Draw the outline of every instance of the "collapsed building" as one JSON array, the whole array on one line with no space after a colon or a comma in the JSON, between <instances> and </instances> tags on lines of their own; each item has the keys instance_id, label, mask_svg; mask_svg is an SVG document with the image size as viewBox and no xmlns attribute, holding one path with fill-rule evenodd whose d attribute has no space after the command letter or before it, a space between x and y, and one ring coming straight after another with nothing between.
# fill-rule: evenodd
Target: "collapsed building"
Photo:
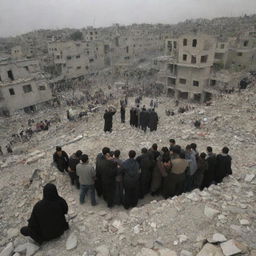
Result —
<instances>
[{"instance_id":1,"label":"collapsed building","mask_svg":"<svg viewBox=\"0 0 256 256\"><path fill-rule=\"evenodd\" d=\"M15 111L23 109L27 112L36 110L37 106L43 103L48 102L52 100L52 93L47 81L40 71L39 62L34 59L21 59L17 60L10 58L0 59L0 115L5 115L7 116L13 114Z\"/></svg>"}]
</instances>

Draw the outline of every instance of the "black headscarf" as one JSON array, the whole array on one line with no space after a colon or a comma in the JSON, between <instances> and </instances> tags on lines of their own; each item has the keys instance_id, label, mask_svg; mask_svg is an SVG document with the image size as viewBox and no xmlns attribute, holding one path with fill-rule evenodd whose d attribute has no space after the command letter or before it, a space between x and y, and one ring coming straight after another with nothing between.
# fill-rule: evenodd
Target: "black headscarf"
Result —
<instances>
[{"instance_id":1,"label":"black headscarf","mask_svg":"<svg viewBox=\"0 0 256 256\"><path fill-rule=\"evenodd\" d=\"M49 183L45 185L43 189L43 198L44 200L53 201L58 200L60 199L60 195L59 197L56 186L53 184Z\"/></svg>"}]
</instances>

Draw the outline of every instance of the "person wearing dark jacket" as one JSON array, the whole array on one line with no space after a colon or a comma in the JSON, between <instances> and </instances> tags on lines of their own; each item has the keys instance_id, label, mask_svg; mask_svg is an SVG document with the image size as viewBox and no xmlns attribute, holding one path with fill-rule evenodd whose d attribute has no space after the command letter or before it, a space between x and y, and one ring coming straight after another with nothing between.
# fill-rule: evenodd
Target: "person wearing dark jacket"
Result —
<instances>
[{"instance_id":1,"label":"person wearing dark jacket","mask_svg":"<svg viewBox=\"0 0 256 256\"><path fill-rule=\"evenodd\" d=\"M102 150L102 153L99 153L96 158L96 173L95 188L99 197L101 197L103 192L102 183L102 174L101 174L103 170L102 169L102 163L105 158L107 153L110 153L110 149L108 147L104 147Z\"/></svg>"},{"instance_id":2,"label":"person wearing dark jacket","mask_svg":"<svg viewBox=\"0 0 256 256\"><path fill-rule=\"evenodd\" d=\"M146 132L148 124L148 114L145 107L143 107L141 112L140 115L140 121L141 129L145 132Z\"/></svg>"},{"instance_id":3,"label":"person wearing dark jacket","mask_svg":"<svg viewBox=\"0 0 256 256\"><path fill-rule=\"evenodd\" d=\"M80 188L79 179L79 178L76 173L76 167L78 163L79 165L80 161L80 157L82 156L82 152L83 151L79 150L77 152L72 155L71 155L69 163L70 168L69 173L69 175L71 180L71 184L76 186L78 190Z\"/></svg>"},{"instance_id":4,"label":"person wearing dark jacket","mask_svg":"<svg viewBox=\"0 0 256 256\"><path fill-rule=\"evenodd\" d=\"M104 118L105 122L104 127L104 132L112 132L113 118L113 117L116 112L117 111L111 108L109 108L109 109L105 111Z\"/></svg>"},{"instance_id":5,"label":"person wearing dark jacket","mask_svg":"<svg viewBox=\"0 0 256 256\"><path fill-rule=\"evenodd\" d=\"M129 209L131 207L136 207L138 202L138 198L139 192L138 194L139 184L139 166L138 162L134 159L136 155L136 151L131 150L130 152L129 150L129 159L128 159L123 163L124 173L123 179L124 185L124 189L125 193L124 198L124 205L125 209Z\"/></svg>"},{"instance_id":6,"label":"person wearing dark jacket","mask_svg":"<svg viewBox=\"0 0 256 256\"><path fill-rule=\"evenodd\" d=\"M30 236L33 240L39 244L60 237L69 227L64 215L68 213L68 206L65 200L61 197L58 194L56 186L53 184L47 183L43 190L43 199L37 203L33 208L31 216L28 222L28 226L22 227L20 231L24 236Z\"/></svg>"},{"instance_id":7,"label":"person wearing dark jacket","mask_svg":"<svg viewBox=\"0 0 256 256\"><path fill-rule=\"evenodd\" d=\"M201 187L201 189L204 189L205 187L209 187L209 186L216 181L214 181L215 179L216 161L216 154L213 153L213 151L212 147L207 147L207 155L206 159L208 166L207 170L205 171L203 181Z\"/></svg>"},{"instance_id":8,"label":"person wearing dark jacket","mask_svg":"<svg viewBox=\"0 0 256 256\"><path fill-rule=\"evenodd\" d=\"M198 167L196 172L194 176L194 187L197 188L202 188L203 180L208 168L208 164L206 158L206 153L202 152L199 156L198 159L197 164L198 162Z\"/></svg>"},{"instance_id":9,"label":"person wearing dark jacket","mask_svg":"<svg viewBox=\"0 0 256 256\"><path fill-rule=\"evenodd\" d=\"M152 176L152 172L154 165L154 161L150 156L148 153L148 151L146 148L142 148L141 152L142 154L136 158L136 160L139 164L139 167L141 171L140 176L139 182L140 186L140 198L144 198L145 195L149 193Z\"/></svg>"},{"instance_id":10,"label":"person wearing dark jacket","mask_svg":"<svg viewBox=\"0 0 256 256\"><path fill-rule=\"evenodd\" d=\"M159 122L158 116L154 109L152 109L150 113L149 121L149 125L150 131L155 131L157 130L158 120Z\"/></svg>"},{"instance_id":11,"label":"person wearing dark jacket","mask_svg":"<svg viewBox=\"0 0 256 256\"><path fill-rule=\"evenodd\" d=\"M229 149L226 147L224 147L221 154L217 155L216 160L216 166L215 179L216 183L218 183L222 182L223 178L229 175L232 175L232 171L231 166L232 159L229 154L228 156Z\"/></svg>"},{"instance_id":12,"label":"person wearing dark jacket","mask_svg":"<svg viewBox=\"0 0 256 256\"><path fill-rule=\"evenodd\" d=\"M56 148L56 152L53 155L53 162L54 164L60 172L64 172L64 171L68 172L69 163L69 159L68 154L64 151L63 151L61 147L57 146Z\"/></svg>"},{"instance_id":13,"label":"person wearing dark jacket","mask_svg":"<svg viewBox=\"0 0 256 256\"><path fill-rule=\"evenodd\" d=\"M124 105L121 105L120 114L121 112L121 123L125 123L125 112L126 110Z\"/></svg>"},{"instance_id":14,"label":"person wearing dark jacket","mask_svg":"<svg viewBox=\"0 0 256 256\"><path fill-rule=\"evenodd\" d=\"M111 153L107 153L105 154L105 158L106 159L102 160L101 167L101 174L102 186L103 198L107 203L108 208L112 208L114 205L115 196L116 184L116 177L118 173L117 163L113 161L113 157L109 154Z\"/></svg>"}]
</instances>

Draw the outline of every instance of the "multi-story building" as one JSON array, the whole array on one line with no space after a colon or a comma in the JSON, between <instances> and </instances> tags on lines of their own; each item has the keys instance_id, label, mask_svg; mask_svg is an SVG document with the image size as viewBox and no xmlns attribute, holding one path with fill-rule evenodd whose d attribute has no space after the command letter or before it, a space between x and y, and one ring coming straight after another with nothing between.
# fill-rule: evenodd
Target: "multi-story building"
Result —
<instances>
[{"instance_id":1,"label":"multi-story building","mask_svg":"<svg viewBox=\"0 0 256 256\"><path fill-rule=\"evenodd\" d=\"M99 70L104 68L106 59L106 51L104 43L101 41L73 41L56 41L48 43L48 53L52 58L58 74L65 79L71 79L75 78L84 77L85 75L94 73Z\"/></svg>"},{"instance_id":2,"label":"multi-story building","mask_svg":"<svg viewBox=\"0 0 256 256\"><path fill-rule=\"evenodd\" d=\"M238 83L241 76L241 70L251 67L256 65L256 47L255 34L251 32L242 36L223 39L203 34L197 35L184 35L178 38L166 40L165 53L167 57L156 60L156 64L162 62L158 76L157 83L161 83L166 85L168 95L173 96L178 99L179 98L203 102L210 99L212 96L220 91L230 91Z\"/></svg>"},{"instance_id":3,"label":"multi-story building","mask_svg":"<svg viewBox=\"0 0 256 256\"><path fill-rule=\"evenodd\" d=\"M213 37L206 35L195 36L193 35L188 35L175 39L168 39L166 42L166 54L171 57L168 61L165 69L167 81L168 94L176 97L174 98L180 98L201 101L205 100L203 95L204 89L208 84L210 72L214 61L214 53L216 41Z\"/></svg>"},{"instance_id":4,"label":"multi-story building","mask_svg":"<svg viewBox=\"0 0 256 256\"><path fill-rule=\"evenodd\" d=\"M0 60L0 115L9 115L17 110L24 109L25 111L36 110L36 105L52 100L52 94L47 82L41 73L38 61L30 59L16 60L9 58Z\"/></svg>"}]
</instances>

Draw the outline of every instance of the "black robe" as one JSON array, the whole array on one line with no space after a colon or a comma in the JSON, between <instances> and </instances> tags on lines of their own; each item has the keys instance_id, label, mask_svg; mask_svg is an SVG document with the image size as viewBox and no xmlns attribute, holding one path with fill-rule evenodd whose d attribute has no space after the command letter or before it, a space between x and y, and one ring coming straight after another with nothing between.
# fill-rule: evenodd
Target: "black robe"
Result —
<instances>
[{"instance_id":1,"label":"black robe","mask_svg":"<svg viewBox=\"0 0 256 256\"><path fill-rule=\"evenodd\" d=\"M156 131L157 129L158 120L158 116L156 112L155 111L151 111L150 114L149 121L149 125L150 131Z\"/></svg>"},{"instance_id":2,"label":"black robe","mask_svg":"<svg viewBox=\"0 0 256 256\"><path fill-rule=\"evenodd\" d=\"M53 155L53 161L56 166L57 167L59 171L64 172L64 170L67 171L69 166L69 159L68 154L64 151L62 151L62 155L59 157L56 151Z\"/></svg>"},{"instance_id":3,"label":"black robe","mask_svg":"<svg viewBox=\"0 0 256 256\"><path fill-rule=\"evenodd\" d=\"M214 183L215 178L216 164L216 155L214 154L209 154L207 158L206 157L207 164L208 162L208 167L204 174L203 181L201 187L201 189L205 189L203 188L208 187L213 183Z\"/></svg>"},{"instance_id":4,"label":"black robe","mask_svg":"<svg viewBox=\"0 0 256 256\"><path fill-rule=\"evenodd\" d=\"M102 169L101 165L103 160L105 159L102 153L100 153L97 155L96 162L96 173L95 188L97 192L97 194L100 198L101 197L103 189L102 188L102 184L101 169Z\"/></svg>"},{"instance_id":5,"label":"black robe","mask_svg":"<svg viewBox=\"0 0 256 256\"><path fill-rule=\"evenodd\" d=\"M66 202L63 198L58 195L57 190L55 185L51 184L47 184L44 188L43 193L43 200L39 201L34 207L30 218L28 221L28 226L29 230L33 232L38 238L42 242L51 240L57 238L63 234L69 227L68 223L67 223L64 215L68 213L68 206Z\"/></svg>"},{"instance_id":6,"label":"black robe","mask_svg":"<svg viewBox=\"0 0 256 256\"><path fill-rule=\"evenodd\" d=\"M109 111L105 113L104 116L105 123L104 126L104 132L112 132L113 119L113 115L117 112L113 111Z\"/></svg>"},{"instance_id":7,"label":"black robe","mask_svg":"<svg viewBox=\"0 0 256 256\"><path fill-rule=\"evenodd\" d=\"M121 115L121 122L124 123L125 123L125 107L122 106L120 111Z\"/></svg>"},{"instance_id":8,"label":"black robe","mask_svg":"<svg viewBox=\"0 0 256 256\"><path fill-rule=\"evenodd\" d=\"M118 171L117 167L117 163L111 160L109 160L103 159L101 163L100 176L101 174L102 187L103 197L104 199L107 203L108 207L112 207L114 206L116 183L116 178Z\"/></svg>"},{"instance_id":9,"label":"black robe","mask_svg":"<svg viewBox=\"0 0 256 256\"><path fill-rule=\"evenodd\" d=\"M141 170L139 182L140 186L140 197L143 198L150 190L151 181L152 177L152 173L154 166L155 163L153 159L146 153L147 154L142 154L142 155L137 157L136 160L139 164L140 170Z\"/></svg>"},{"instance_id":10,"label":"black robe","mask_svg":"<svg viewBox=\"0 0 256 256\"><path fill-rule=\"evenodd\" d=\"M231 164L232 160L232 158L228 155L219 154L216 158L216 164L215 181L218 183L222 182L223 178L227 176L232 174Z\"/></svg>"},{"instance_id":11,"label":"black robe","mask_svg":"<svg viewBox=\"0 0 256 256\"><path fill-rule=\"evenodd\" d=\"M144 131L146 131L148 124L148 114L146 110L142 110L140 114L140 121L141 129Z\"/></svg>"}]
</instances>

